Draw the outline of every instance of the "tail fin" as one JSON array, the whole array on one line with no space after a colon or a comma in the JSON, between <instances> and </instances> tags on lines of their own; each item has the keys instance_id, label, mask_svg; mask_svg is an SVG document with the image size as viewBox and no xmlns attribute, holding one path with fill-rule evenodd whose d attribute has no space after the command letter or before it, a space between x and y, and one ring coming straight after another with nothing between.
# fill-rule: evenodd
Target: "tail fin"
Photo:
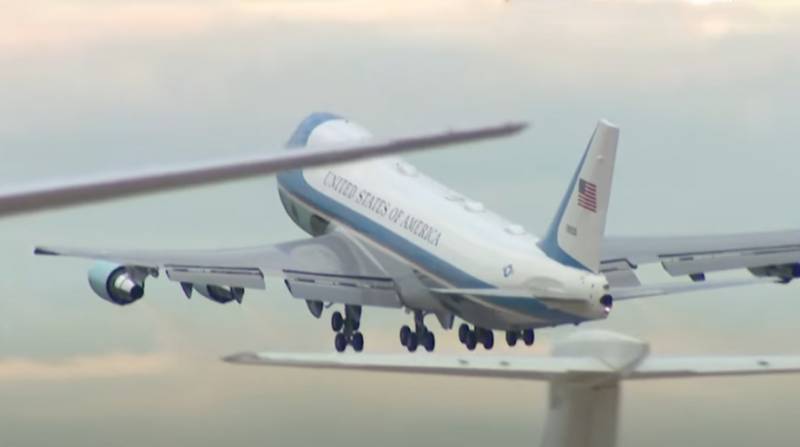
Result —
<instances>
[{"instance_id":1,"label":"tail fin","mask_svg":"<svg viewBox=\"0 0 800 447\"><path fill-rule=\"evenodd\" d=\"M565 265L593 272L598 272L600 263L600 250L604 234L619 133L619 128L605 121L600 121L597 126L574 176L561 203L557 213L544 239L540 241L539 246L549 257Z\"/></svg>"}]
</instances>

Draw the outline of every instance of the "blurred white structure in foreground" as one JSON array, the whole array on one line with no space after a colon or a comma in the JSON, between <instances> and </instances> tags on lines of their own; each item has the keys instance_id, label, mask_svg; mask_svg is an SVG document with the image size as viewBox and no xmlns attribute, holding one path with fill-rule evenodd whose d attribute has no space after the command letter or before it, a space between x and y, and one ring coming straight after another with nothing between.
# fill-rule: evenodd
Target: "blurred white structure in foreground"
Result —
<instances>
[{"instance_id":1,"label":"blurred white structure in foreground","mask_svg":"<svg viewBox=\"0 0 800 447\"><path fill-rule=\"evenodd\" d=\"M319 354L307 353L241 353L228 356L224 360L232 363L322 369L339 369L517 379L542 380L550 382L550 395L542 447L610 447L616 445L619 409L620 381L628 380L769 374L800 372L800 356L650 356L648 343L628 336L606 331L586 331L575 333L555 345L551 357L502 356L439 356Z\"/></svg>"}]
</instances>

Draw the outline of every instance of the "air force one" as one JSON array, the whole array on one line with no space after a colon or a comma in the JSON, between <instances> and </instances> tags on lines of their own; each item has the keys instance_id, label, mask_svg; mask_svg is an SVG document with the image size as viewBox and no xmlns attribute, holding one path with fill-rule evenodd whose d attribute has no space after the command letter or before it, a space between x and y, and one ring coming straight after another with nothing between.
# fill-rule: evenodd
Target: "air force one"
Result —
<instances>
[{"instance_id":1,"label":"air force one","mask_svg":"<svg viewBox=\"0 0 800 447\"><path fill-rule=\"evenodd\" d=\"M38 247L35 254L87 258L98 261L89 273L89 283L96 294L113 304L128 305L143 297L146 280L163 272L190 297L194 292L220 303L241 302L246 289L266 289L266 277L281 278L292 297L304 300L312 315L320 319L326 306L344 304L344 310L331 313L336 351L364 349L364 335L359 331L363 306L405 309L413 314L413 322L400 328L400 342L410 351L435 349L435 338L424 317L434 315L444 330L452 329L456 317L466 322L458 326L458 339L471 351L479 344L490 350L494 344L493 331L504 331L507 344L534 344L534 329L606 319L615 302L642 297L761 283L787 283L800 276L800 231L685 237L604 237L619 131L615 126L602 120L596 127L551 224L541 239L487 209L484 205L429 178L405 161L378 153L380 157L348 163L301 169L295 164L277 174L278 193L289 218L313 237L274 245L218 250L108 250ZM292 154L325 153L324 148L369 146L373 138L364 128L344 118L325 113L314 113L301 122L287 144ZM642 284L635 273L638 265L658 262L669 275L687 280L662 284ZM708 273L746 268L756 277L722 281L705 281ZM488 137L514 133L509 129ZM136 185L136 177L125 181Z\"/></svg>"}]
</instances>

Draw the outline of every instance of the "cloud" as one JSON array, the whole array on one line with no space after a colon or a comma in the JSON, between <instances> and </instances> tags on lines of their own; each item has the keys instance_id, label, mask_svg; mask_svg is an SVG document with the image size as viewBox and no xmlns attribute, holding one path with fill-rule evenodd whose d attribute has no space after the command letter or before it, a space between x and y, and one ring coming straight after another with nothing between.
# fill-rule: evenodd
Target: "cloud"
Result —
<instances>
[{"instance_id":1,"label":"cloud","mask_svg":"<svg viewBox=\"0 0 800 447\"><path fill-rule=\"evenodd\" d=\"M65 381L152 375L159 375L173 368L175 363L173 357L163 354L144 354L115 353L106 355L88 356L79 356L60 361L41 361L22 358L16 358L0 360L0 383L12 381Z\"/></svg>"},{"instance_id":2,"label":"cloud","mask_svg":"<svg viewBox=\"0 0 800 447\"><path fill-rule=\"evenodd\" d=\"M348 0L246 0L230 2L215 1L111 2L41 0L23 4L6 6L0 20L0 53L60 49L124 39L185 38L193 34L231 27L276 24L336 24L378 26L409 35L455 35L462 39L469 37L490 40L500 31L486 26L487 19L504 17L515 23L511 30L523 27L520 17L531 12L551 17L550 26L579 35L588 35L624 23L630 26L649 17L665 18L662 24L682 34L716 37L738 32L768 32L789 13L800 11L800 5L788 2L742 2L703 0L625 0L589 1L566 4L546 2L508 2L501 0L434 0L427 2ZM648 33L644 32L638 37L647 38Z\"/></svg>"}]
</instances>

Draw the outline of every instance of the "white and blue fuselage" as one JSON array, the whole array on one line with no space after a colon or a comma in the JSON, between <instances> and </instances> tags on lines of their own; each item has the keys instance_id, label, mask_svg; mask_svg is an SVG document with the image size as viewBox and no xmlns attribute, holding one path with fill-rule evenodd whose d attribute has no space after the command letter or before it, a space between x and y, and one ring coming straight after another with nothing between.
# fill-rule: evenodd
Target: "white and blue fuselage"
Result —
<instances>
[{"instance_id":1,"label":"white and blue fuselage","mask_svg":"<svg viewBox=\"0 0 800 447\"><path fill-rule=\"evenodd\" d=\"M600 304L608 285L604 277L579 266L565 265L543 251L540 240L517 225L488 210L483 205L433 180L399 158L382 158L362 162L308 170L284 172L278 176L279 189L284 200L321 220L348 228L373 249L382 251L402 262L436 286L437 290L448 289L454 293L427 293L401 296L407 306L432 311L447 310L472 323L491 329L515 329L545 327L605 318L610 306ZM289 142L290 148L326 146L369 139L371 135L358 125L333 115L320 113L309 116L299 127ZM467 290L479 289L480 293L473 297Z\"/></svg>"}]
</instances>

